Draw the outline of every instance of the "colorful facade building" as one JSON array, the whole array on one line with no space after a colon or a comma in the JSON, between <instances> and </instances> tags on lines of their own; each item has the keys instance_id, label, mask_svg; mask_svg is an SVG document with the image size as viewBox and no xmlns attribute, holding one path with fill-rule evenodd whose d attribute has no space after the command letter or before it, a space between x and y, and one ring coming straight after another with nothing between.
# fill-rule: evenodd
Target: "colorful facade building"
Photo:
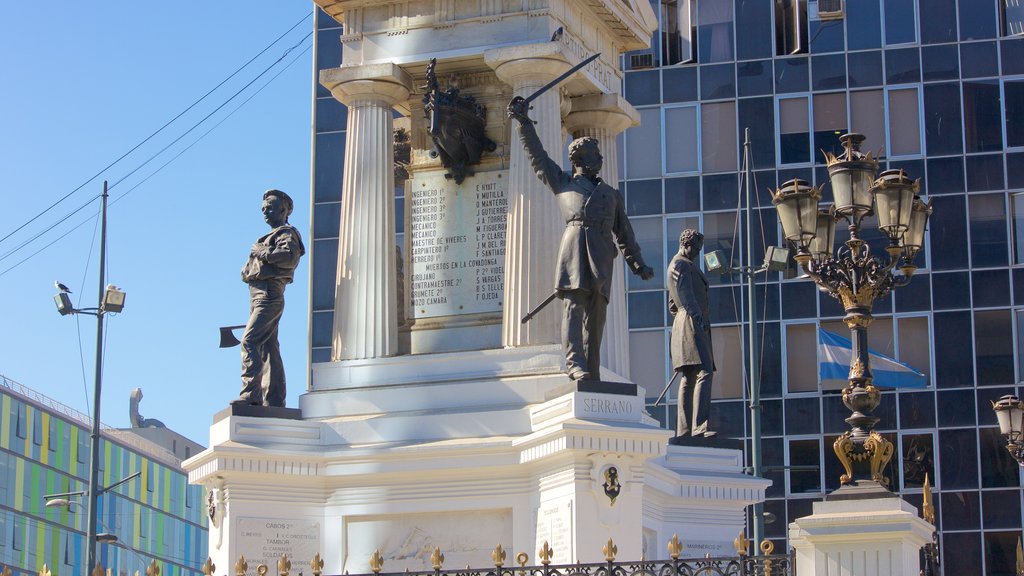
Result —
<instances>
[{"instance_id":1,"label":"colorful facade building","mask_svg":"<svg viewBox=\"0 0 1024 576\"><path fill-rule=\"evenodd\" d=\"M90 418L0 375L0 567L10 567L14 575L38 574L44 563L54 575L85 575L86 498L72 498L67 506L47 507L47 495L85 490L89 472ZM163 576L199 576L201 563L207 558L207 519L204 487L189 485L179 461L170 451L127 430L103 429L101 442L100 485L105 488L137 472L141 475L100 495L98 532L116 535L116 542L99 544L97 560L114 574L143 573L153 560Z\"/></svg>"}]
</instances>

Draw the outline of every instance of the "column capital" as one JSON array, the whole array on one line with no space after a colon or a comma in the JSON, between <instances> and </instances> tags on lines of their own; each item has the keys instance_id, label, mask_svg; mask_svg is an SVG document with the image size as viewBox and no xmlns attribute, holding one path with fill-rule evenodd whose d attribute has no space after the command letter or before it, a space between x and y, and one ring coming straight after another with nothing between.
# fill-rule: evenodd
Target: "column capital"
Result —
<instances>
[{"instance_id":1,"label":"column capital","mask_svg":"<svg viewBox=\"0 0 1024 576\"><path fill-rule=\"evenodd\" d=\"M347 105L359 99L370 99L383 101L392 106L407 100L412 90L412 77L400 67L392 63L382 63L353 66L346 66L321 71L319 78L321 84L328 89L337 100Z\"/></svg>"},{"instance_id":2,"label":"column capital","mask_svg":"<svg viewBox=\"0 0 1024 576\"><path fill-rule=\"evenodd\" d=\"M593 94L570 98L571 109L564 119L565 127L574 135L581 131L593 128L602 128L608 130L612 137L631 127L639 125L639 112L624 98L618 94Z\"/></svg>"},{"instance_id":3,"label":"column capital","mask_svg":"<svg viewBox=\"0 0 1024 576\"><path fill-rule=\"evenodd\" d=\"M564 53L564 46L557 42L542 42L532 44L520 45L489 49L484 52L484 60L495 72L500 80L515 87L517 81L539 80L546 82L569 70L571 66Z\"/></svg>"}]
</instances>

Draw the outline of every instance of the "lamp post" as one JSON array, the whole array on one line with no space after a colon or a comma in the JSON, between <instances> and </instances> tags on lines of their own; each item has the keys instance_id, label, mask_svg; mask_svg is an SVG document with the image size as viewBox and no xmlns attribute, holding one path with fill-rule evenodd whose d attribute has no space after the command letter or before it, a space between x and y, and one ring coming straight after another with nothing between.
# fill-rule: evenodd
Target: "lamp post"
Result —
<instances>
[{"instance_id":1,"label":"lamp post","mask_svg":"<svg viewBox=\"0 0 1024 576\"><path fill-rule=\"evenodd\" d=\"M872 312L874 301L909 283L916 268L914 261L922 246L926 224L933 208L918 196L919 181L910 180L902 170L888 170L876 176L879 162L870 155L859 151L865 136L851 133L840 137L844 150L838 157L825 152L835 203L829 210L819 210L820 190L799 179L786 182L775 194L773 199L787 239L797 246L796 261L821 290L840 301L845 311L844 322L851 331L852 355L848 385L843 391L843 402L853 413L846 420L852 427L836 440L833 447L846 472L839 479L843 486L828 498L835 499L892 495L887 489L889 480L882 472L893 454L894 446L873 429L879 418L872 414L880 401L880 393L873 385L867 342L867 330L873 319ZM879 229L888 237L887 262L872 256L868 245L860 237L863 218L877 213ZM836 251L833 246L836 222L840 219L847 221L850 238Z\"/></svg>"},{"instance_id":2,"label":"lamp post","mask_svg":"<svg viewBox=\"0 0 1024 576\"><path fill-rule=\"evenodd\" d=\"M97 490L99 463L101 390L102 385L103 335L105 313L120 313L124 308L125 292L112 285L105 285L106 247L106 222L108 191L107 181L104 181L101 199L101 215L99 261L98 304L96 308L77 309L72 306L67 288L58 283L59 292L54 298L58 311L61 315L76 314L85 314L94 315L97 319L93 406L90 449L90 478L86 491L88 495L86 547L86 568L91 571L97 563L96 558L98 497L104 490Z\"/></svg>"},{"instance_id":3,"label":"lamp post","mask_svg":"<svg viewBox=\"0 0 1024 576\"><path fill-rule=\"evenodd\" d=\"M1007 442L1006 448L1019 465L1024 466L1024 444L1022 436L1022 427L1024 427L1024 403L1018 397L1011 395L1005 395L992 404L997 417L1001 433L1005 438Z\"/></svg>"}]
</instances>

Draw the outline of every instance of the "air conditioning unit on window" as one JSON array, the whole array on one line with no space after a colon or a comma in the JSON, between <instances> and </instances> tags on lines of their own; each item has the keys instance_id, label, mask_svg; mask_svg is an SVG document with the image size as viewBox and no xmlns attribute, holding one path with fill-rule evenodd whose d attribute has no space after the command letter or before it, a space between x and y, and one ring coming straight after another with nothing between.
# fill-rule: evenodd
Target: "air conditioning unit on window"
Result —
<instances>
[{"instance_id":1,"label":"air conditioning unit on window","mask_svg":"<svg viewBox=\"0 0 1024 576\"><path fill-rule=\"evenodd\" d=\"M648 53L630 54L630 69L634 70L652 68L655 66L653 53L647 52Z\"/></svg>"},{"instance_id":2,"label":"air conditioning unit on window","mask_svg":"<svg viewBox=\"0 0 1024 576\"><path fill-rule=\"evenodd\" d=\"M818 0L818 18L821 20L840 20L844 18L844 9L843 0Z\"/></svg>"}]
</instances>

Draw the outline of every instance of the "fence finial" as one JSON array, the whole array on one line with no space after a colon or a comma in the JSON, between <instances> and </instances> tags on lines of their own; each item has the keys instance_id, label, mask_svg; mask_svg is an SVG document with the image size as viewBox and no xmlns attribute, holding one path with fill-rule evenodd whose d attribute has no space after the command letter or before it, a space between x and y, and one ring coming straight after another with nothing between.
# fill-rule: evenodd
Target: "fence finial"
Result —
<instances>
[{"instance_id":1,"label":"fence finial","mask_svg":"<svg viewBox=\"0 0 1024 576\"><path fill-rule=\"evenodd\" d=\"M496 567L501 568L503 565L507 557L507 555L505 551L499 543L496 547L492 553L492 559Z\"/></svg>"},{"instance_id":2,"label":"fence finial","mask_svg":"<svg viewBox=\"0 0 1024 576\"><path fill-rule=\"evenodd\" d=\"M374 574L379 574L384 564L384 560L379 550L377 548L371 556L370 561L370 567Z\"/></svg>"},{"instance_id":3,"label":"fence finial","mask_svg":"<svg viewBox=\"0 0 1024 576\"><path fill-rule=\"evenodd\" d=\"M282 554L280 558L278 559L277 564L278 576L288 576L291 568L291 562L286 554Z\"/></svg>"},{"instance_id":4,"label":"fence finial","mask_svg":"<svg viewBox=\"0 0 1024 576\"><path fill-rule=\"evenodd\" d=\"M312 574L315 576L321 576L325 562L321 557L319 553L316 554L310 563Z\"/></svg>"},{"instance_id":5,"label":"fence finial","mask_svg":"<svg viewBox=\"0 0 1024 576\"><path fill-rule=\"evenodd\" d=\"M610 537L602 550L605 556L606 561L610 562L614 562L618 551L616 546Z\"/></svg>"},{"instance_id":6,"label":"fence finial","mask_svg":"<svg viewBox=\"0 0 1024 576\"><path fill-rule=\"evenodd\" d=\"M738 555L742 556L746 556L748 553L748 549L750 542L745 536L745 531L741 529L740 533L734 541L734 547Z\"/></svg>"},{"instance_id":7,"label":"fence finial","mask_svg":"<svg viewBox=\"0 0 1024 576\"><path fill-rule=\"evenodd\" d=\"M540 558L542 565L546 566L550 565L552 556L553 556L553 551L549 545L548 541L545 540L542 547L538 552L538 557Z\"/></svg>"},{"instance_id":8,"label":"fence finial","mask_svg":"<svg viewBox=\"0 0 1024 576\"><path fill-rule=\"evenodd\" d=\"M433 569L437 571L441 570L443 563L445 559L444 554L440 551L439 547L435 547L430 557L431 564Z\"/></svg>"},{"instance_id":9,"label":"fence finial","mask_svg":"<svg viewBox=\"0 0 1024 576\"><path fill-rule=\"evenodd\" d=\"M98 560L91 572L91 576L104 576L105 572L101 565Z\"/></svg>"},{"instance_id":10,"label":"fence finial","mask_svg":"<svg viewBox=\"0 0 1024 576\"><path fill-rule=\"evenodd\" d=\"M39 572L39 576L51 576L51 573L46 564L44 563L42 568ZM6 569L4 573L6 576L10 576L11 573L9 569Z\"/></svg>"},{"instance_id":11,"label":"fence finial","mask_svg":"<svg viewBox=\"0 0 1024 576\"><path fill-rule=\"evenodd\" d=\"M160 576L160 568L156 564L155 560L151 560L151 564L146 568L146 576Z\"/></svg>"},{"instance_id":12,"label":"fence finial","mask_svg":"<svg viewBox=\"0 0 1024 576\"><path fill-rule=\"evenodd\" d=\"M672 539L668 543L667 547L671 558L674 560L678 560L680 555L683 548L683 544L678 538L677 534L674 533Z\"/></svg>"},{"instance_id":13,"label":"fence finial","mask_svg":"<svg viewBox=\"0 0 1024 576\"><path fill-rule=\"evenodd\" d=\"M216 569L216 567L212 560L209 556L203 565L202 564L201 570L205 576L213 576Z\"/></svg>"},{"instance_id":14,"label":"fence finial","mask_svg":"<svg viewBox=\"0 0 1024 576\"><path fill-rule=\"evenodd\" d=\"M240 555L234 566L236 576L246 576L248 568L248 564L245 559L244 555Z\"/></svg>"}]
</instances>

